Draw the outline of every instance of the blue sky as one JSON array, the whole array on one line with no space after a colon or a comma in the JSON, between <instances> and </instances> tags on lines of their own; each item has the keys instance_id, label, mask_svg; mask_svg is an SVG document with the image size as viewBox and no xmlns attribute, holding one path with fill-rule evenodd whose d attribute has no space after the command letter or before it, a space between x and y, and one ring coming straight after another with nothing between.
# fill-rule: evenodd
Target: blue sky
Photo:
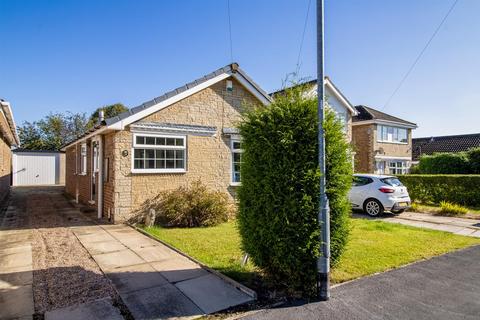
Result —
<instances>
[{"instance_id":1,"label":"blue sky","mask_svg":"<svg viewBox=\"0 0 480 320\"><path fill-rule=\"evenodd\" d=\"M90 112L102 105L120 102L132 107L212 71L230 62L227 8L226 0L185 1L81 0L0 0L0 96L12 103L17 123L39 119L52 111ZM326 0L326 72L353 104L362 104L381 109L454 0ZM415 137L479 132L480 106L480 19L480 0L460 0L417 66L385 111L419 124ZM278 89L288 73L295 70L308 0L231 0L233 57L247 73L267 91ZM312 1L301 59L300 75L313 78L316 72L315 49L315 0Z\"/></svg>"}]
</instances>

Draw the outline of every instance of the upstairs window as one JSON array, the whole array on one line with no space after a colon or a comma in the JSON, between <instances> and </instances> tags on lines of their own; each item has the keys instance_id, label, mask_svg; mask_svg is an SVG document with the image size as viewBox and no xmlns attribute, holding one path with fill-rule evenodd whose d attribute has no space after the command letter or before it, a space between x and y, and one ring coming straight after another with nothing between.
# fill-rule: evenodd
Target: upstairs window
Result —
<instances>
[{"instance_id":1,"label":"upstairs window","mask_svg":"<svg viewBox=\"0 0 480 320\"><path fill-rule=\"evenodd\" d=\"M241 159L242 155L241 142L238 140L232 140L231 142L232 164L232 184L239 184L241 180L240 179L240 175Z\"/></svg>"},{"instance_id":2,"label":"upstairs window","mask_svg":"<svg viewBox=\"0 0 480 320\"><path fill-rule=\"evenodd\" d=\"M133 153L132 158L133 163L132 168L132 172L144 173L181 172L186 172L186 136L147 135L145 134L135 134L134 137Z\"/></svg>"},{"instance_id":3,"label":"upstairs window","mask_svg":"<svg viewBox=\"0 0 480 320\"><path fill-rule=\"evenodd\" d=\"M381 142L400 143L408 143L408 134L407 129L403 128L389 126L381 125L377 125L377 141Z\"/></svg>"}]
</instances>

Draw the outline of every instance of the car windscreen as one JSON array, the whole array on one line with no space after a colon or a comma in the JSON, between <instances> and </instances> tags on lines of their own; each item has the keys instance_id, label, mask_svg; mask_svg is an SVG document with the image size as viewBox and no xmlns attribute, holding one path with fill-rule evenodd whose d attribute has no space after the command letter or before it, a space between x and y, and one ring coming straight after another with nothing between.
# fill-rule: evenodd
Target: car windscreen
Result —
<instances>
[{"instance_id":1,"label":"car windscreen","mask_svg":"<svg viewBox=\"0 0 480 320\"><path fill-rule=\"evenodd\" d=\"M387 177L389 178L385 178L379 179L383 182L391 186L395 187L399 186L403 186L403 185L398 178L394 177Z\"/></svg>"}]
</instances>

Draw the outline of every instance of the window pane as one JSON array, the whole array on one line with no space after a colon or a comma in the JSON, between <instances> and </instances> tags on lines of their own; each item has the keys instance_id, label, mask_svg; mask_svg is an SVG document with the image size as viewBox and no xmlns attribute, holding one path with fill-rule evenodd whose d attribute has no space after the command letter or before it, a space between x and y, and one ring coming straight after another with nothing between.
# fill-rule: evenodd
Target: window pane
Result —
<instances>
[{"instance_id":1,"label":"window pane","mask_svg":"<svg viewBox=\"0 0 480 320\"><path fill-rule=\"evenodd\" d=\"M146 154L145 158L152 159L156 158L155 157L155 150L151 149L147 149L145 150Z\"/></svg>"},{"instance_id":2,"label":"window pane","mask_svg":"<svg viewBox=\"0 0 480 320\"><path fill-rule=\"evenodd\" d=\"M144 167L144 160L135 160L134 163L134 168L137 169L143 169Z\"/></svg>"},{"instance_id":3,"label":"window pane","mask_svg":"<svg viewBox=\"0 0 480 320\"><path fill-rule=\"evenodd\" d=\"M166 138L166 145L172 146L175 145L175 138Z\"/></svg>"},{"instance_id":4,"label":"window pane","mask_svg":"<svg viewBox=\"0 0 480 320\"><path fill-rule=\"evenodd\" d=\"M156 168L159 169L164 169L165 167L165 160L156 160Z\"/></svg>"},{"instance_id":5,"label":"window pane","mask_svg":"<svg viewBox=\"0 0 480 320\"><path fill-rule=\"evenodd\" d=\"M176 168L180 169L184 169L184 160L175 160L175 164Z\"/></svg>"},{"instance_id":6,"label":"window pane","mask_svg":"<svg viewBox=\"0 0 480 320\"><path fill-rule=\"evenodd\" d=\"M240 170L240 164L238 163L236 164L234 164L234 170L235 172L239 172Z\"/></svg>"},{"instance_id":7,"label":"window pane","mask_svg":"<svg viewBox=\"0 0 480 320\"><path fill-rule=\"evenodd\" d=\"M241 162L241 153L233 153L233 161L236 162Z\"/></svg>"},{"instance_id":8,"label":"window pane","mask_svg":"<svg viewBox=\"0 0 480 320\"><path fill-rule=\"evenodd\" d=\"M134 152L134 157L137 158L144 158L144 151L146 150L142 149L135 149Z\"/></svg>"},{"instance_id":9,"label":"window pane","mask_svg":"<svg viewBox=\"0 0 480 320\"><path fill-rule=\"evenodd\" d=\"M175 139L175 145L178 146L183 146L184 144L184 139Z\"/></svg>"},{"instance_id":10,"label":"window pane","mask_svg":"<svg viewBox=\"0 0 480 320\"><path fill-rule=\"evenodd\" d=\"M159 159L164 159L165 157L165 150L156 150L156 158Z\"/></svg>"},{"instance_id":11,"label":"window pane","mask_svg":"<svg viewBox=\"0 0 480 320\"><path fill-rule=\"evenodd\" d=\"M163 138L157 137L156 140L156 145L165 145L165 138Z\"/></svg>"},{"instance_id":12,"label":"window pane","mask_svg":"<svg viewBox=\"0 0 480 320\"><path fill-rule=\"evenodd\" d=\"M239 172L235 172L233 176L233 182L238 182L242 181L240 179L240 174Z\"/></svg>"},{"instance_id":13,"label":"window pane","mask_svg":"<svg viewBox=\"0 0 480 320\"><path fill-rule=\"evenodd\" d=\"M145 143L149 145L155 145L155 137L145 137Z\"/></svg>"},{"instance_id":14,"label":"window pane","mask_svg":"<svg viewBox=\"0 0 480 320\"><path fill-rule=\"evenodd\" d=\"M176 154L175 157L177 159L184 159L184 151L182 150L176 150L175 153Z\"/></svg>"},{"instance_id":15,"label":"window pane","mask_svg":"<svg viewBox=\"0 0 480 320\"><path fill-rule=\"evenodd\" d=\"M382 127L381 125L377 125L377 140L380 141L383 139L382 134Z\"/></svg>"},{"instance_id":16,"label":"window pane","mask_svg":"<svg viewBox=\"0 0 480 320\"><path fill-rule=\"evenodd\" d=\"M147 169L151 169L155 168L155 160L146 160L145 163L145 168Z\"/></svg>"},{"instance_id":17,"label":"window pane","mask_svg":"<svg viewBox=\"0 0 480 320\"><path fill-rule=\"evenodd\" d=\"M173 159L175 158L174 153L175 155L175 150L165 150L167 160L168 159Z\"/></svg>"},{"instance_id":18,"label":"window pane","mask_svg":"<svg viewBox=\"0 0 480 320\"><path fill-rule=\"evenodd\" d=\"M237 141L234 141L233 144L233 149L241 149L241 143Z\"/></svg>"},{"instance_id":19,"label":"window pane","mask_svg":"<svg viewBox=\"0 0 480 320\"><path fill-rule=\"evenodd\" d=\"M137 136L136 139L136 143L139 144L144 144L145 142L145 137L139 136Z\"/></svg>"},{"instance_id":20,"label":"window pane","mask_svg":"<svg viewBox=\"0 0 480 320\"><path fill-rule=\"evenodd\" d=\"M169 169L173 169L175 165L175 160L166 160L166 168Z\"/></svg>"}]
</instances>

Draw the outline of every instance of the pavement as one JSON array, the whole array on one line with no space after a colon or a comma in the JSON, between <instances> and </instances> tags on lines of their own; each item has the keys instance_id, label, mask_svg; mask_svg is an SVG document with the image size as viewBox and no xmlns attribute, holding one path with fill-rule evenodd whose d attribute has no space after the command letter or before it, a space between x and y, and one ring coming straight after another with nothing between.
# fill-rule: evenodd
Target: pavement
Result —
<instances>
[{"instance_id":1,"label":"pavement","mask_svg":"<svg viewBox=\"0 0 480 320\"><path fill-rule=\"evenodd\" d=\"M398 215L394 215L386 213L382 216L373 218L363 214L355 214L354 216L358 218L363 218L381 220L386 222L397 223L410 226L430 229L448 232L460 235L475 237L480 237L480 220L467 219L455 217L435 216L427 214L411 212L405 212Z\"/></svg>"},{"instance_id":2,"label":"pavement","mask_svg":"<svg viewBox=\"0 0 480 320\"><path fill-rule=\"evenodd\" d=\"M195 318L254 300L255 293L232 280L205 267L167 246L126 225L114 225L88 217L77 208L72 207L67 201L58 201L49 212L69 222L67 225L54 223L41 227L48 231L54 230L60 226L71 231L73 239L78 239L80 249L85 248L89 260L101 270L100 275L107 278L121 298L120 302L107 298L88 299L83 303L77 303L47 310L44 314L46 320L67 319L71 320L120 319L132 316L136 319L184 319ZM36 231L29 226L32 214L24 204L15 201L18 190L14 189L12 199L0 213L0 319L32 319L35 310L33 289L35 282L32 257L33 236ZM30 196L48 192L62 197L62 188L39 187L27 189ZM77 271L83 275L85 271L78 262Z\"/></svg>"},{"instance_id":3,"label":"pavement","mask_svg":"<svg viewBox=\"0 0 480 320\"><path fill-rule=\"evenodd\" d=\"M233 284L233 280L227 281L222 277L205 269L200 265L174 250L126 225L97 225L72 227L74 233L116 288L130 312L137 319L156 319L197 317L219 311L234 306L252 301L254 297L241 290Z\"/></svg>"},{"instance_id":4,"label":"pavement","mask_svg":"<svg viewBox=\"0 0 480 320\"><path fill-rule=\"evenodd\" d=\"M417 320L428 319L442 320L447 319L480 319L480 251L480 246L475 246L383 273L346 283L332 288L330 301L318 302L296 306L290 306L260 311L241 318L247 320L261 320L327 319L332 320L339 319L413 319Z\"/></svg>"}]
</instances>

